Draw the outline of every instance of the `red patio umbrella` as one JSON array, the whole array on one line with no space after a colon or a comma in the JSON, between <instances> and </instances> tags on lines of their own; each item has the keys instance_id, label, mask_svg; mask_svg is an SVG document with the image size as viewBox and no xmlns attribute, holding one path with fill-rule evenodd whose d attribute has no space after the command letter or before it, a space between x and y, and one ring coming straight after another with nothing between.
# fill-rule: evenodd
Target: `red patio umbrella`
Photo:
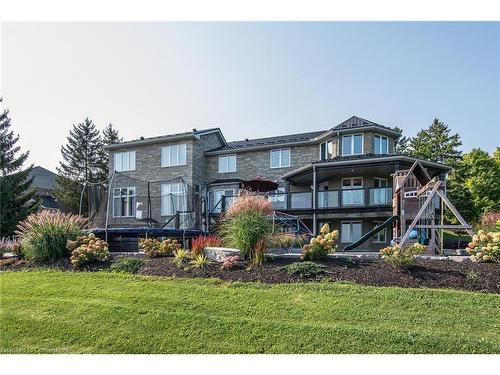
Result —
<instances>
[{"instance_id":1,"label":"red patio umbrella","mask_svg":"<svg viewBox=\"0 0 500 375\"><path fill-rule=\"evenodd\" d=\"M276 190L279 186L279 184L275 183L275 182L257 177L257 178L250 180L244 181L242 184L243 188L251 191L260 192L267 192Z\"/></svg>"}]
</instances>

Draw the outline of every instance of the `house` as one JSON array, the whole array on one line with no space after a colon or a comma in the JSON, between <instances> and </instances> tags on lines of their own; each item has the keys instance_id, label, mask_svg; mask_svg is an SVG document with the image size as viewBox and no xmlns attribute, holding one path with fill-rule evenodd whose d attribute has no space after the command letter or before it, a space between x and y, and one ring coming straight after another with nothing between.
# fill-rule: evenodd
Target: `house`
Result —
<instances>
[{"instance_id":1,"label":"house","mask_svg":"<svg viewBox=\"0 0 500 375\"><path fill-rule=\"evenodd\" d=\"M144 225L146 220L151 225L163 225L192 228L209 225L213 219L228 207L244 181L258 177L276 182L279 187L267 195L277 210L298 216L315 233L325 223L339 229L341 246L352 242L393 215L392 192L393 177L399 170L408 170L417 159L408 156L396 154L394 150L400 134L391 128L359 117L354 116L329 129L273 137L227 142L219 128L201 130L150 138L145 138L108 146L110 154L110 173L114 172L111 182L108 221L110 227ZM363 244L363 250L378 250L390 242L392 235L386 227ZM419 160L429 175L444 181L451 168L445 165L424 160ZM410 194L406 195L409 200L415 197ZM416 181L409 182L418 188Z\"/></svg>"},{"instance_id":2,"label":"house","mask_svg":"<svg viewBox=\"0 0 500 375\"><path fill-rule=\"evenodd\" d=\"M30 178L33 177L32 186L35 190L32 200L40 203L40 209L56 210L60 209L60 208L53 194L54 184L55 186L55 180L57 176L54 172L40 166L33 167L29 176Z\"/></svg>"}]
</instances>

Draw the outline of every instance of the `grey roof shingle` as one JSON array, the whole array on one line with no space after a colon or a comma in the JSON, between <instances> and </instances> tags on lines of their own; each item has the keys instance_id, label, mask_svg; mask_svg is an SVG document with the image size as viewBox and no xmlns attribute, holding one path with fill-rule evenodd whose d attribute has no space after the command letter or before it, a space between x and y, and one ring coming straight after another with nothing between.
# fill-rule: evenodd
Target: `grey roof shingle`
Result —
<instances>
[{"instance_id":1,"label":"grey roof shingle","mask_svg":"<svg viewBox=\"0 0 500 375\"><path fill-rule=\"evenodd\" d=\"M52 189L55 183L55 179L57 175L53 172L44 168L39 166L34 166L30 174L33 178L32 186L38 188Z\"/></svg>"},{"instance_id":2,"label":"grey roof shingle","mask_svg":"<svg viewBox=\"0 0 500 375\"><path fill-rule=\"evenodd\" d=\"M284 145L293 143L306 142L311 140L326 132L324 131L315 131L311 132L287 135L270 137L254 139L248 139L236 141L228 142L226 145L209 151L214 151L235 150L249 148L266 146L275 145Z\"/></svg>"},{"instance_id":3,"label":"grey roof shingle","mask_svg":"<svg viewBox=\"0 0 500 375\"><path fill-rule=\"evenodd\" d=\"M382 129L394 131L392 128L379 124L369 120L367 120L357 116L352 116L352 117L337 125L332 128L331 130L345 130L371 126L376 127L378 127Z\"/></svg>"}]
</instances>

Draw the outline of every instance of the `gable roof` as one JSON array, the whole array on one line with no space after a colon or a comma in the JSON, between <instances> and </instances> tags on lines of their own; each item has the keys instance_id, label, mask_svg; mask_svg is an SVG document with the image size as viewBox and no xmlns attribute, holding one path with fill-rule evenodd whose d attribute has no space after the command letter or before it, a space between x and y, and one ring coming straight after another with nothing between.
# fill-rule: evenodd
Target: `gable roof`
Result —
<instances>
[{"instance_id":1,"label":"gable roof","mask_svg":"<svg viewBox=\"0 0 500 375\"><path fill-rule=\"evenodd\" d=\"M52 189L55 184L55 180L57 175L53 172L40 166L34 166L30 174L30 177L33 177L32 186L37 188Z\"/></svg>"},{"instance_id":2,"label":"gable roof","mask_svg":"<svg viewBox=\"0 0 500 375\"><path fill-rule=\"evenodd\" d=\"M150 144L155 143L159 143L167 141L197 137L208 133L215 132L219 134L221 140L225 145L226 141L219 127L214 128L209 128L200 130L194 129L191 131L171 134L146 138L142 137L138 139L105 146L104 149L115 149L130 146Z\"/></svg>"},{"instance_id":3,"label":"gable roof","mask_svg":"<svg viewBox=\"0 0 500 375\"><path fill-rule=\"evenodd\" d=\"M330 129L329 133L339 131L343 131L354 130L364 128L374 128L389 132L398 136L402 135L393 129L393 128L373 122L374 121L367 120L358 116L353 116L346 120Z\"/></svg>"},{"instance_id":4,"label":"gable roof","mask_svg":"<svg viewBox=\"0 0 500 375\"><path fill-rule=\"evenodd\" d=\"M313 132L301 133L288 135L268 137L262 138L252 139L248 139L236 141L229 142L225 145L215 149L208 151L210 152L214 152L232 150L236 150L256 148L278 145L289 145L291 144L308 142L314 139L326 131L315 131Z\"/></svg>"}]
</instances>

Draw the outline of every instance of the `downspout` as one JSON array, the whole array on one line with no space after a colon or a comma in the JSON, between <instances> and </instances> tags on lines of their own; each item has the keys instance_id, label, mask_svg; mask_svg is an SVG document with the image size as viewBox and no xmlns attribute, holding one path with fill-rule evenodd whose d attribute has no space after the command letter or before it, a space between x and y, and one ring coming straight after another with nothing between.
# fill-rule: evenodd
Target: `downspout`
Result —
<instances>
[{"instance_id":1,"label":"downspout","mask_svg":"<svg viewBox=\"0 0 500 375\"><path fill-rule=\"evenodd\" d=\"M317 229L316 209L316 192L317 188L316 177L316 167L313 163L313 192L312 197L313 217L313 234L316 235Z\"/></svg>"}]
</instances>

